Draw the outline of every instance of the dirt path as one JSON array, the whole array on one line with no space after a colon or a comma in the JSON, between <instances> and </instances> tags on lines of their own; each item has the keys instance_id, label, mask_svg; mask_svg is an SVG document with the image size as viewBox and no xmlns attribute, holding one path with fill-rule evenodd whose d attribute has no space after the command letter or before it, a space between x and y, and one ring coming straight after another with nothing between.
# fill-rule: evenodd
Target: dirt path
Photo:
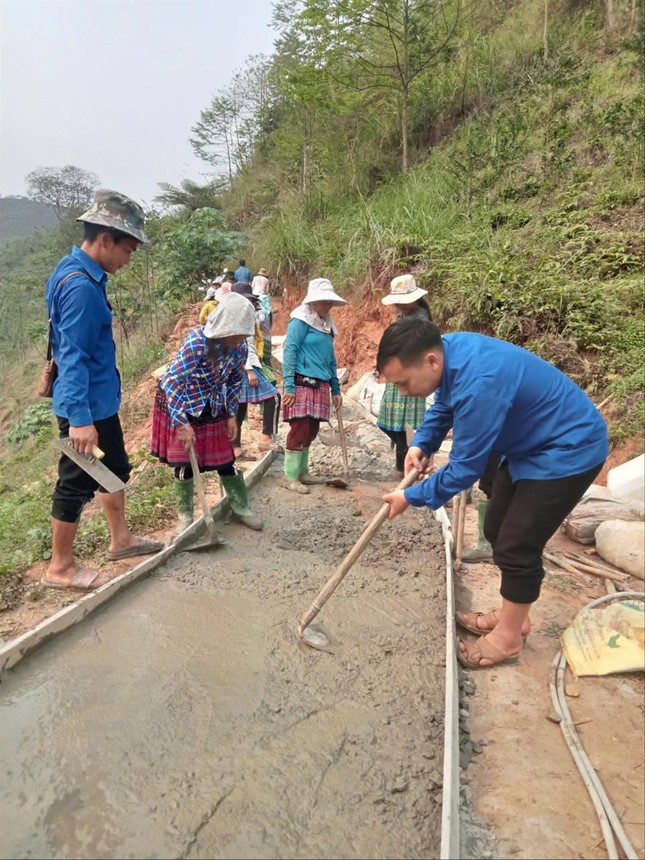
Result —
<instances>
[{"instance_id":1,"label":"dirt path","mask_svg":"<svg viewBox=\"0 0 645 860\"><path fill-rule=\"evenodd\" d=\"M605 592L602 581L590 576L547 573L540 598L531 611L533 628L517 665L466 673L476 692L463 701L468 712L468 728L478 752L463 772L467 782L465 793L472 807L471 813L484 830L469 827L467 814L463 819L462 857L482 857L481 845L492 846L492 856L499 858L603 858L607 856L595 811L558 726L546 719L552 708L548 685L551 664L560 646L560 635L579 609ZM645 783L642 753L644 742L644 676L635 673L603 678L580 678L575 685L580 695L567 700L584 747L605 786L639 857L645 857L645 832L643 814ZM459 609L486 611L499 605L499 572L492 564L465 565L456 579L456 598ZM474 545L477 532L476 504L470 504L466 524L466 546ZM550 543L557 548L581 549L559 533ZM642 581L632 579L631 587L642 590Z\"/></svg>"},{"instance_id":2,"label":"dirt path","mask_svg":"<svg viewBox=\"0 0 645 860\"><path fill-rule=\"evenodd\" d=\"M2 683L0 766L3 772L0 855L16 857L425 857L438 855L441 801L445 599L441 533L429 514L416 512L383 529L320 615L335 654L313 652L295 641L296 622L380 504L379 487L358 482L351 493L316 487L308 498L277 488L277 466L253 494L266 519L265 532L254 533L237 526L225 526L229 545L205 555L182 553L152 578L135 585L106 608L26 661Z\"/></svg>"}]
</instances>

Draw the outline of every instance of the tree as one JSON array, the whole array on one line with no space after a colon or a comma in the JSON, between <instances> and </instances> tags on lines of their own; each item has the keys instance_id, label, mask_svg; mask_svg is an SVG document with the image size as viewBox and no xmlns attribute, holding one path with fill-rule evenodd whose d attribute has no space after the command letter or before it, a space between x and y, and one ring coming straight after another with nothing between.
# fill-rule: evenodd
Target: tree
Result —
<instances>
[{"instance_id":1,"label":"tree","mask_svg":"<svg viewBox=\"0 0 645 860\"><path fill-rule=\"evenodd\" d=\"M219 196L225 189L225 183L220 180L214 180L203 185L185 178L178 187L170 183L162 182L157 183L163 192L155 196L154 202L166 207L178 207L190 212L203 208L219 208Z\"/></svg>"},{"instance_id":2,"label":"tree","mask_svg":"<svg viewBox=\"0 0 645 860\"><path fill-rule=\"evenodd\" d=\"M62 168L46 167L37 169L28 174L25 180L29 196L36 200L51 204L59 221L68 215L76 216L88 208L92 202L94 191L99 184L99 178L95 174L81 169L72 165L68 165Z\"/></svg>"},{"instance_id":3,"label":"tree","mask_svg":"<svg viewBox=\"0 0 645 860\"><path fill-rule=\"evenodd\" d=\"M203 208L193 212L187 217L183 218L176 228L162 239L158 247L158 265L157 269L164 294L171 299L181 300L191 288L197 287L203 278L210 277L220 268L225 260L238 255L244 245L245 237L239 233L225 230L223 216L217 209Z\"/></svg>"},{"instance_id":4,"label":"tree","mask_svg":"<svg viewBox=\"0 0 645 860\"><path fill-rule=\"evenodd\" d=\"M267 115L272 96L269 74L270 62L260 54L249 58L243 68L235 74L230 85L214 96L209 107L201 111L199 120L191 130L190 144L196 155L203 160L215 166L224 165L230 183L234 175L251 157L256 139L262 128L263 119Z\"/></svg>"},{"instance_id":5,"label":"tree","mask_svg":"<svg viewBox=\"0 0 645 860\"><path fill-rule=\"evenodd\" d=\"M311 53L317 56L328 74L344 86L363 92L373 90L394 94L399 113L401 146L401 165L404 172L408 167L410 89L414 82L433 65L444 57L455 35L461 12L461 0L305 0L299 20Z\"/></svg>"}]
</instances>

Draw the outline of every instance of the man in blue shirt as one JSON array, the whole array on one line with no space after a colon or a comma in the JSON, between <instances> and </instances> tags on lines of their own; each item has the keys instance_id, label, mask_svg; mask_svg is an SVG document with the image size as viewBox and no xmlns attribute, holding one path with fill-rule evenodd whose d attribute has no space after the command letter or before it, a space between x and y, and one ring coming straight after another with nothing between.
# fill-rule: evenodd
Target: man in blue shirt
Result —
<instances>
[{"instance_id":1,"label":"man in blue shirt","mask_svg":"<svg viewBox=\"0 0 645 860\"><path fill-rule=\"evenodd\" d=\"M456 618L464 628L482 637L478 642L459 642L459 660L470 669L516 661L529 628L529 609L538 598L543 577L542 554L545 545L600 471L608 452L607 428L603 418L584 392L567 376L532 353L503 341L468 332L441 335L437 326L429 322L407 322L404 318L386 329L379 346L377 367L387 380L396 384L405 396L427 396L435 391L435 401L415 434L405 462L405 472L423 468L424 459L435 453L451 428L454 433L449 463L421 482L405 490L396 490L383 498L391 504L390 518L400 514L410 505L437 508L481 477L491 453L503 458L494 480L483 532L493 548L493 559L501 571L502 608L488 615L465 613Z\"/></svg>"},{"instance_id":2,"label":"man in blue shirt","mask_svg":"<svg viewBox=\"0 0 645 860\"><path fill-rule=\"evenodd\" d=\"M53 386L53 409L58 421L60 436L69 438L76 451L90 454L97 445L106 453L102 463L123 481L127 481L131 468L125 448L118 414L121 400L120 378L116 365L116 352L112 331L112 314L106 291L107 277L125 266L140 243L147 241L143 229L143 209L133 201L114 191L98 190L91 209L78 219L84 226L84 242L59 262L46 287L46 300L51 326L52 350L58 373ZM100 500L110 528L111 542L108 557L113 560L157 552L164 544L134 537L126 523L124 492L107 493L85 472L68 457L60 455L58 480L53 494L52 517L52 555L49 567L41 582L50 587L92 590L103 584L96 572L77 566L72 552L82 509L98 488Z\"/></svg>"},{"instance_id":3,"label":"man in blue shirt","mask_svg":"<svg viewBox=\"0 0 645 860\"><path fill-rule=\"evenodd\" d=\"M239 267L235 270L234 274L234 278L235 282L240 283L246 283L251 284L253 277L251 270L246 266L245 260L241 259L239 262Z\"/></svg>"}]
</instances>

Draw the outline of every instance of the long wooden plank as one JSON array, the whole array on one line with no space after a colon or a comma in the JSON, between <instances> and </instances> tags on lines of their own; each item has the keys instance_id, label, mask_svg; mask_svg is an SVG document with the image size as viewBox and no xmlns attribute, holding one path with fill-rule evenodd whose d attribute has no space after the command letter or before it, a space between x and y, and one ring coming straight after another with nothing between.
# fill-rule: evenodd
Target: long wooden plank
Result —
<instances>
[{"instance_id":1,"label":"long wooden plank","mask_svg":"<svg viewBox=\"0 0 645 860\"><path fill-rule=\"evenodd\" d=\"M460 780L459 771L459 702L458 671L456 651L457 645L455 617L454 571L452 557L452 547L454 540L450 520L443 507L434 512L435 519L440 523L444 539L446 563L446 640L445 644L446 656L445 684L444 733L444 745L441 836L440 856L441 860L460 860L460 828L459 805Z\"/></svg>"},{"instance_id":2,"label":"long wooden plank","mask_svg":"<svg viewBox=\"0 0 645 860\"><path fill-rule=\"evenodd\" d=\"M76 602L62 609L30 630L0 647L0 674L14 667L26 656L55 636L80 622L134 582L151 573L193 541L205 528L204 518L200 517L187 528L172 545L165 548L128 571L116 577L97 590L84 595ZM270 451L249 472L244 479L249 489L263 477L277 455L275 451ZM212 509L213 519L222 518L229 510L229 500L223 497Z\"/></svg>"}]
</instances>

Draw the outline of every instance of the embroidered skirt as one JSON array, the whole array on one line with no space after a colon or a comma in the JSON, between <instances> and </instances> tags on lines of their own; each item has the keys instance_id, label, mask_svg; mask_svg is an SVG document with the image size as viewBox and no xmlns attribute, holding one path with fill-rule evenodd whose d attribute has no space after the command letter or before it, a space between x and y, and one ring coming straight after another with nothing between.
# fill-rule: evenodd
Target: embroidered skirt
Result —
<instances>
[{"instance_id":1,"label":"embroidered skirt","mask_svg":"<svg viewBox=\"0 0 645 860\"><path fill-rule=\"evenodd\" d=\"M249 384L246 371L243 375L240 391L239 403L258 403L272 398L277 394L277 390L259 369L254 367L253 371L258 380L258 384L255 388Z\"/></svg>"},{"instance_id":2,"label":"embroidered skirt","mask_svg":"<svg viewBox=\"0 0 645 860\"><path fill-rule=\"evenodd\" d=\"M318 389L296 384L296 400L292 405L283 407L283 417L286 422L299 418L308 417L324 421L329 421L331 408L331 388L329 383L321 381Z\"/></svg>"},{"instance_id":3,"label":"embroidered skirt","mask_svg":"<svg viewBox=\"0 0 645 860\"><path fill-rule=\"evenodd\" d=\"M199 418L187 417L195 433L195 450L200 471L210 471L233 464L235 460L232 443L227 437L227 416L221 414L215 417L211 413L209 404ZM152 421L152 430L151 453L161 461L173 467L190 466L189 455L172 424L167 404L166 395L159 386L156 393Z\"/></svg>"},{"instance_id":4,"label":"embroidered skirt","mask_svg":"<svg viewBox=\"0 0 645 860\"><path fill-rule=\"evenodd\" d=\"M422 423L426 410L426 399L422 397L409 397L400 394L395 384L387 382L384 394L380 405L377 423L379 427L393 431L404 431L406 422L414 430Z\"/></svg>"}]
</instances>

